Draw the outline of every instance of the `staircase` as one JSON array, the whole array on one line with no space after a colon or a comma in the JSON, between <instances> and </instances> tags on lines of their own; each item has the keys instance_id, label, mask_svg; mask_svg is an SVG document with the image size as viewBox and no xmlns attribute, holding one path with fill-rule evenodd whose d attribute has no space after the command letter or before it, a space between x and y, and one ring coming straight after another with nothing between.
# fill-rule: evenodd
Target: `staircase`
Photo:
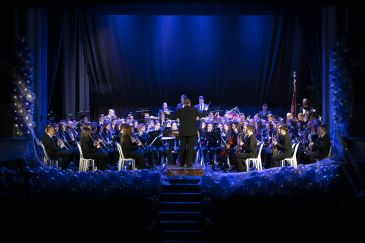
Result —
<instances>
[{"instance_id":1,"label":"staircase","mask_svg":"<svg viewBox=\"0 0 365 243\"><path fill-rule=\"evenodd\" d=\"M168 242L204 242L203 227L202 202L202 197L200 185L201 181L201 176L191 175L191 170L186 175L182 175L181 171L176 175L172 175L171 171L165 175L161 175L161 188L160 197L159 220L159 226L161 237L161 242L167 243Z\"/></svg>"}]
</instances>

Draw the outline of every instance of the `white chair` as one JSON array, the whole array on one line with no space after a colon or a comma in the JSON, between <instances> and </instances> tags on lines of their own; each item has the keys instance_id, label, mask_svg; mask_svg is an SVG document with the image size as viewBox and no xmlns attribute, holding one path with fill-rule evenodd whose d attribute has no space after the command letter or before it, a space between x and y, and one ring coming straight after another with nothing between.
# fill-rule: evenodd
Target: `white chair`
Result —
<instances>
[{"instance_id":1,"label":"white chair","mask_svg":"<svg viewBox=\"0 0 365 243\"><path fill-rule=\"evenodd\" d=\"M80 154L79 169L80 172L85 171L87 171L91 164L92 168L93 172L94 171L98 168L95 167L95 161L92 159L87 159L83 157L83 155L81 147L79 143L77 143L77 146Z\"/></svg>"},{"instance_id":2,"label":"white chair","mask_svg":"<svg viewBox=\"0 0 365 243\"><path fill-rule=\"evenodd\" d=\"M121 145L119 143L117 143L116 142L117 146L119 153L118 167L118 171L120 171L123 167L124 169L125 163L126 162L130 161L132 166L132 169L135 170L136 170L135 164L135 160L131 158L125 158L123 153Z\"/></svg>"},{"instance_id":3,"label":"white chair","mask_svg":"<svg viewBox=\"0 0 365 243\"><path fill-rule=\"evenodd\" d=\"M281 161L281 166L283 167L285 164L285 162L288 162L290 166L292 166L296 168L297 168L297 157L296 159L297 151L300 143L299 141L296 145L295 143L293 155L291 158L286 158L282 160Z\"/></svg>"},{"instance_id":4,"label":"white chair","mask_svg":"<svg viewBox=\"0 0 365 243\"><path fill-rule=\"evenodd\" d=\"M259 143L259 149L258 156L255 158L249 158L245 160L246 168L247 168L247 172L249 171L249 167L250 163L248 162L252 161L253 165L254 166L255 166L257 170L261 171L262 169L261 152L264 144L263 143Z\"/></svg>"},{"instance_id":5,"label":"white chair","mask_svg":"<svg viewBox=\"0 0 365 243\"><path fill-rule=\"evenodd\" d=\"M332 149L332 144L331 144L327 158L328 157L332 156L331 155Z\"/></svg>"},{"instance_id":6,"label":"white chair","mask_svg":"<svg viewBox=\"0 0 365 243\"><path fill-rule=\"evenodd\" d=\"M40 144L42 148L44 155L44 163L49 166L52 167L60 169L59 165L59 161L63 160L61 158L53 160L54 159L50 159L42 142Z\"/></svg>"}]
</instances>

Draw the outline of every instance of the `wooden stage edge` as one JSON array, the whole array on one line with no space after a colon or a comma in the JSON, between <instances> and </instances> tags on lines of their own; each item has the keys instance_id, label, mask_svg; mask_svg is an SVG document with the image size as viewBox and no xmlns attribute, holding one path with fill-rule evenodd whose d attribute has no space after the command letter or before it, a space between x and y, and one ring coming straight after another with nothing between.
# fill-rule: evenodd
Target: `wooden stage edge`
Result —
<instances>
[{"instance_id":1,"label":"wooden stage edge","mask_svg":"<svg viewBox=\"0 0 365 243\"><path fill-rule=\"evenodd\" d=\"M194 165L193 167L189 168L174 166L167 166L166 168L165 175L170 176L203 176L203 172L204 170L202 166L198 166Z\"/></svg>"}]
</instances>

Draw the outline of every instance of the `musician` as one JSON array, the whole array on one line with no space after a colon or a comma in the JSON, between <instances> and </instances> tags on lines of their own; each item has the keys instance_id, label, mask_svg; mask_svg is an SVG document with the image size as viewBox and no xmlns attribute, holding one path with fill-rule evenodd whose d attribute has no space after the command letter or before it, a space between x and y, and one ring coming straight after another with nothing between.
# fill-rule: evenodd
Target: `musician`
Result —
<instances>
[{"instance_id":1,"label":"musician","mask_svg":"<svg viewBox=\"0 0 365 243\"><path fill-rule=\"evenodd\" d=\"M247 119L246 118L244 113L240 113L239 117L239 121L242 122L243 122Z\"/></svg>"},{"instance_id":2,"label":"musician","mask_svg":"<svg viewBox=\"0 0 365 243\"><path fill-rule=\"evenodd\" d=\"M155 161L158 161L160 165L161 165L166 155L166 152L165 147L160 138L161 137L162 137L163 130L161 127L161 123L158 121L156 121L153 131L148 132L150 136L149 140L151 143L154 139L155 140L152 146L153 150L158 152L157 154L157 158L155 158Z\"/></svg>"},{"instance_id":3,"label":"musician","mask_svg":"<svg viewBox=\"0 0 365 243\"><path fill-rule=\"evenodd\" d=\"M262 111L261 111L257 114L259 115L261 119L267 119L267 116L272 113L271 112L270 110L269 112L268 105L269 104L265 103L262 105Z\"/></svg>"},{"instance_id":4,"label":"musician","mask_svg":"<svg viewBox=\"0 0 365 243\"><path fill-rule=\"evenodd\" d=\"M298 129L304 129L302 128L306 127L307 123L305 120L303 113L298 113L297 120L297 125Z\"/></svg>"},{"instance_id":5,"label":"musician","mask_svg":"<svg viewBox=\"0 0 365 243\"><path fill-rule=\"evenodd\" d=\"M72 136L67 130L66 128L66 124L64 121L60 121L58 125L58 130L56 136L56 137L62 141L69 152L75 152L75 140Z\"/></svg>"},{"instance_id":6,"label":"musician","mask_svg":"<svg viewBox=\"0 0 365 243\"><path fill-rule=\"evenodd\" d=\"M271 167L275 167L279 166L279 161L280 161L286 158L290 158L292 155L292 144L291 139L289 135L287 126L285 125L280 125L278 129L279 135L279 141L273 141L274 149L273 154L271 157Z\"/></svg>"},{"instance_id":7,"label":"musician","mask_svg":"<svg viewBox=\"0 0 365 243\"><path fill-rule=\"evenodd\" d=\"M274 116L271 114L270 113L267 117L268 122L269 122L273 123L274 121Z\"/></svg>"},{"instance_id":8,"label":"musician","mask_svg":"<svg viewBox=\"0 0 365 243\"><path fill-rule=\"evenodd\" d=\"M312 149L312 151L308 154L309 158L312 163L316 161L317 160L321 160L327 157L328 156L331 145L330 139L328 134L327 133L327 127L325 124L321 124L318 128L318 133L319 135L318 142L314 143L315 142L311 142L309 145Z\"/></svg>"},{"instance_id":9,"label":"musician","mask_svg":"<svg viewBox=\"0 0 365 243\"><path fill-rule=\"evenodd\" d=\"M205 116L205 112L206 114L209 108L208 104L205 104L204 101L204 96L199 96L199 103L193 107L195 108L200 112L204 113L204 117Z\"/></svg>"},{"instance_id":10,"label":"musician","mask_svg":"<svg viewBox=\"0 0 365 243\"><path fill-rule=\"evenodd\" d=\"M80 144L81 148L84 158L89 159L93 159L95 160L97 169L101 170L105 170L109 155L102 150L101 145L99 142L92 137L92 131L89 127L84 127L81 133L80 140Z\"/></svg>"},{"instance_id":11,"label":"musician","mask_svg":"<svg viewBox=\"0 0 365 243\"><path fill-rule=\"evenodd\" d=\"M286 124L288 128L288 131L292 139L294 139L296 138L298 133L297 130L297 124L296 120L293 115L292 113L287 113L286 118Z\"/></svg>"},{"instance_id":12,"label":"musician","mask_svg":"<svg viewBox=\"0 0 365 243\"><path fill-rule=\"evenodd\" d=\"M74 124L73 121L69 120L68 120L66 124L66 134L67 132L71 140L71 144L74 144L75 145L77 140L79 139L79 135L74 128Z\"/></svg>"},{"instance_id":13,"label":"musician","mask_svg":"<svg viewBox=\"0 0 365 243\"><path fill-rule=\"evenodd\" d=\"M104 123L105 118L104 114L100 114L98 118L98 125L102 126Z\"/></svg>"},{"instance_id":14,"label":"musician","mask_svg":"<svg viewBox=\"0 0 365 243\"><path fill-rule=\"evenodd\" d=\"M302 101L302 105L299 109L299 112L303 114L304 115L304 119L306 122L310 120L310 116L312 112L313 113L317 111L316 110L309 106L309 100L306 98L305 97Z\"/></svg>"},{"instance_id":15,"label":"musician","mask_svg":"<svg viewBox=\"0 0 365 243\"><path fill-rule=\"evenodd\" d=\"M159 111L159 115L163 114L168 115L172 112L171 111L168 106L167 102L163 102L162 105L162 107Z\"/></svg>"},{"instance_id":16,"label":"musician","mask_svg":"<svg viewBox=\"0 0 365 243\"><path fill-rule=\"evenodd\" d=\"M170 118L175 120L177 117L180 121L179 134L180 142L180 146L179 161L181 166L185 165L188 167L192 167L193 161L193 152L194 142L196 138L197 134L196 123L197 118L204 115L196 109L191 106L191 101L187 97L184 101L184 107L171 114Z\"/></svg>"},{"instance_id":17,"label":"musician","mask_svg":"<svg viewBox=\"0 0 365 243\"><path fill-rule=\"evenodd\" d=\"M208 129L205 131L203 136L206 140L205 151L204 155L205 159L205 161L210 163L211 164L216 161L216 159L220 150L220 139L221 141L220 135L218 131L213 129L213 125L212 123L208 123L207 128Z\"/></svg>"},{"instance_id":18,"label":"musician","mask_svg":"<svg viewBox=\"0 0 365 243\"><path fill-rule=\"evenodd\" d=\"M103 124L100 136L103 141L104 141L106 145L110 145L113 139L113 134L111 126L111 123L107 121L106 120Z\"/></svg>"},{"instance_id":19,"label":"musician","mask_svg":"<svg viewBox=\"0 0 365 243\"><path fill-rule=\"evenodd\" d=\"M255 128L251 125L247 125L247 126L245 130L246 136L244 136L243 141L240 141L240 144L237 145L239 148L242 147L242 151L239 150L238 152L234 154L234 158L232 159L232 163L234 164L237 171L241 172L247 169L245 165L245 160L248 158L256 158L257 156L257 140L254 134Z\"/></svg>"},{"instance_id":20,"label":"musician","mask_svg":"<svg viewBox=\"0 0 365 243\"><path fill-rule=\"evenodd\" d=\"M172 122L171 125L171 131L173 136L175 136L175 138L173 142L173 148L171 152L172 152L172 161L170 161L174 164L176 163L178 152L179 154L179 130L176 122Z\"/></svg>"},{"instance_id":21,"label":"musician","mask_svg":"<svg viewBox=\"0 0 365 243\"><path fill-rule=\"evenodd\" d=\"M111 121L114 119L118 118L117 117L115 114L115 110L114 109L110 109L109 108L107 117L104 117L110 120Z\"/></svg>"},{"instance_id":22,"label":"musician","mask_svg":"<svg viewBox=\"0 0 365 243\"><path fill-rule=\"evenodd\" d=\"M181 109L183 108L184 100L188 97L184 94L183 93L180 97L180 103L177 104L176 110Z\"/></svg>"},{"instance_id":23,"label":"musician","mask_svg":"<svg viewBox=\"0 0 365 243\"><path fill-rule=\"evenodd\" d=\"M143 143L139 140L132 137L132 130L130 126L126 125L123 130L123 132L120 143L122 147L123 153L126 158L131 158L135 159L135 163L137 168L139 169L143 169L145 168L144 157L144 151L141 147Z\"/></svg>"},{"instance_id":24,"label":"musician","mask_svg":"<svg viewBox=\"0 0 365 243\"><path fill-rule=\"evenodd\" d=\"M42 144L44 145L46 152L50 159L55 160L60 158L62 159L61 168L66 170L71 161L73 156L73 153L66 151L65 145L61 142L63 141L58 141L56 142L53 138L55 135L55 130L53 126L49 125L48 124L45 128L45 132L42 136Z\"/></svg>"}]
</instances>

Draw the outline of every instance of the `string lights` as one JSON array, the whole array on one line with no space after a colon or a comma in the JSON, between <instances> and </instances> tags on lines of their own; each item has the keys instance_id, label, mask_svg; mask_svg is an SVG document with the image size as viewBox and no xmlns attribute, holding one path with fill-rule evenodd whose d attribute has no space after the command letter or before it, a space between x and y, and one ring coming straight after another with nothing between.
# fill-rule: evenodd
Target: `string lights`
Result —
<instances>
[{"instance_id":1,"label":"string lights","mask_svg":"<svg viewBox=\"0 0 365 243\"><path fill-rule=\"evenodd\" d=\"M15 52L14 64L13 68L14 86L12 98L13 102L14 122L14 126L15 136L29 136L34 128L35 124L33 120L34 108L34 102L36 97L33 91L33 86L32 73L33 67L30 60L30 50L24 38L19 38L16 43Z\"/></svg>"}]
</instances>

